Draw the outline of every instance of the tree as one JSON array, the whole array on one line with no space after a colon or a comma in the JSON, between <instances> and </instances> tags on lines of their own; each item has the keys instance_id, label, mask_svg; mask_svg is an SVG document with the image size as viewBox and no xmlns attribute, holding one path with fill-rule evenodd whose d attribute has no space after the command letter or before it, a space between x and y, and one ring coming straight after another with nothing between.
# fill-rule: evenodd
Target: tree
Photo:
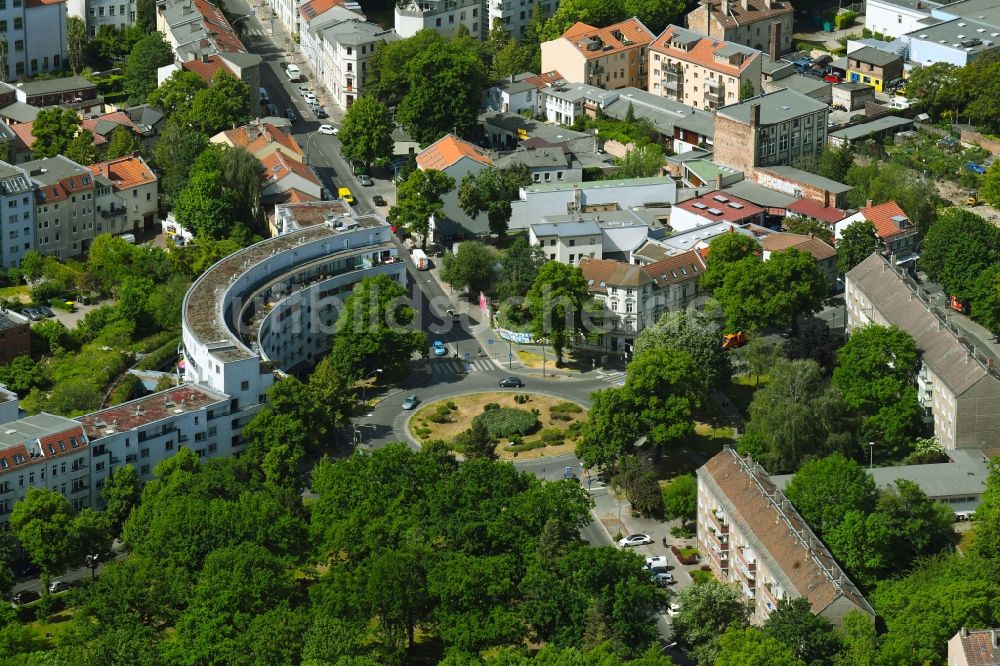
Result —
<instances>
[{"instance_id":1,"label":"tree","mask_svg":"<svg viewBox=\"0 0 1000 666\"><path fill-rule=\"evenodd\" d=\"M577 22L581 22L597 26L604 26L624 20L628 17L621 1L601 2L597 0L570 0L566 3L561 2L552 17L547 20L539 35L540 41L547 41L559 38L566 30Z\"/></svg>"},{"instance_id":2,"label":"tree","mask_svg":"<svg viewBox=\"0 0 1000 666\"><path fill-rule=\"evenodd\" d=\"M68 144L64 152L65 157L85 166L89 166L95 162L97 157L94 136L90 131L81 129Z\"/></svg>"},{"instance_id":3,"label":"tree","mask_svg":"<svg viewBox=\"0 0 1000 666\"><path fill-rule=\"evenodd\" d=\"M826 145L820 155L818 174L824 177L840 182L845 180L850 169L854 163L854 149L849 145L845 145L837 149Z\"/></svg>"},{"instance_id":4,"label":"tree","mask_svg":"<svg viewBox=\"0 0 1000 666\"><path fill-rule=\"evenodd\" d=\"M949 296L954 296L961 301L967 301L976 295L980 276L1000 261L1000 230L979 215L957 208L952 208L943 212L928 230L923 243L920 262L923 269L931 280L939 283Z\"/></svg>"},{"instance_id":5,"label":"tree","mask_svg":"<svg viewBox=\"0 0 1000 666\"><path fill-rule=\"evenodd\" d=\"M82 18L76 16L72 16L66 19L66 56L73 74L77 75L82 68L83 50L87 39L86 30L86 24Z\"/></svg>"},{"instance_id":6,"label":"tree","mask_svg":"<svg viewBox=\"0 0 1000 666\"><path fill-rule=\"evenodd\" d=\"M495 449L497 442L490 434L485 424L482 420L473 420L472 425L463 438L465 459L478 458L497 459Z\"/></svg>"},{"instance_id":7,"label":"tree","mask_svg":"<svg viewBox=\"0 0 1000 666\"><path fill-rule=\"evenodd\" d=\"M491 167L486 168L474 173L467 173L461 183L459 191L459 205L466 214L473 218L485 212L487 216L491 233L501 237L505 237L512 212L511 201L518 198L520 188L531 184L532 180L529 169L524 165L517 165L502 170Z\"/></svg>"},{"instance_id":8,"label":"tree","mask_svg":"<svg viewBox=\"0 0 1000 666\"><path fill-rule=\"evenodd\" d=\"M235 208L229 213L233 218L234 226L242 226L257 234L267 234L264 213L261 203L261 177L263 166L257 157L242 147L232 147L224 150L221 155L220 170L225 188L234 194Z\"/></svg>"},{"instance_id":9,"label":"tree","mask_svg":"<svg viewBox=\"0 0 1000 666\"><path fill-rule=\"evenodd\" d=\"M532 314L533 333L536 340L546 339L552 345L557 357L557 368L562 362L564 348L580 328L585 304L591 300L588 287L579 267L553 261L549 261L542 265L533 285L526 295L526 301Z\"/></svg>"},{"instance_id":10,"label":"tree","mask_svg":"<svg viewBox=\"0 0 1000 666\"><path fill-rule=\"evenodd\" d=\"M906 82L906 97L936 119L944 111L953 111L958 107L962 91L959 84L958 73L959 67L951 63L942 62L914 67L910 72Z\"/></svg>"},{"instance_id":11,"label":"tree","mask_svg":"<svg viewBox=\"0 0 1000 666\"><path fill-rule=\"evenodd\" d=\"M288 488L301 493L302 481L299 472L299 466L305 457L308 440L308 431L304 423L293 415L280 413L269 408L258 413L245 427L243 432L249 443L245 456L252 466L256 479L263 484L284 488Z\"/></svg>"},{"instance_id":12,"label":"tree","mask_svg":"<svg viewBox=\"0 0 1000 666\"><path fill-rule=\"evenodd\" d=\"M141 483L133 465L128 464L121 467L117 467L101 486L100 495L105 504L104 512L109 518L112 526L117 534L134 507L139 503L141 491Z\"/></svg>"},{"instance_id":13,"label":"tree","mask_svg":"<svg viewBox=\"0 0 1000 666\"><path fill-rule=\"evenodd\" d=\"M747 373L753 375L755 379L755 388L759 388L759 381L761 376L768 373L771 368L782 358L781 350L777 345L772 345L761 335L752 334L748 336L747 342L743 347L738 349L738 356L743 367Z\"/></svg>"},{"instance_id":14,"label":"tree","mask_svg":"<svg viewBox=\"0 0 1000 666\"><path fill-rule=\"evenodd\" d=\"M140 146L138 137L129 129L124 126L120 126L113 129L105 157L110 160L131 155L139 151Z\"/></svg>"},{"instance_id":15,"label":"tree","mask_svg":"<svg viewBox=\"0 0 1000 666\"><path fill-rule=\"evenodd\" d=\"M821 310L829 294L830 286L829 280L824 270L820 268L815 258L809 253L793 248L772 253L769 260L762 264L768 282L772 285L772 293L767 306L772 315L772 323L789 324L797 331L799 318L817 313Z\"/></svg>"},{"instance_id":16,"label":"tree","mask_svg":"<svg viewBox=\"0 0 1000 666\"><path fill-rule=\"evenodd\" d=\"M502 18L497 17L492 20L486 40L481 44L481 53L483 61L487 68L491 68L496 55L513 40L509 32L504 26ZM491 74L491 78L495 79L508 77L496 77ZM516 74L520 72L513 72Z\"/></svg>"},{"instance_id":17,"label":"tree","mask_svg":"<svg viewBox=\"0 0 1000 666\"><path fill-rule=\"evenodd\" d=\"M408 369L411 354L420 351L426 353L427 333L410 328L415 313L406 300L407 290L387 276L381 275L363 279L345 301L336 325L331 354L332 363L342 377L356 380L374 369L381 369L390 376L403 376Z\"/></svg>"},{"instance_id":18,"label":"tree","mask_svg":"<svg viewBox=\"0 0 1000 666\"><path fill-rule=\"evenodd\" d=\"M837 527L849 510L853 510L868 514L874 510L877 493L874 481L855 461L848 459L841 454L837 453L825 457L808 461L802 465L789 482L785 489L785 494L808 523L820 535Z\"/></svg>"},{"instance_id":19,"label":"tree","mask_svg":"<svg viewBox=\"0 0 1000 666\"><path fill-rule=\"evenodd\" d=\"M74 110L57 107L51 107L39 111L32 126L32 134L35 140L32 146L32 154L34 158L52 157L65 153L71 142L80 130L80 118Z\"/></svg>"},{"instance_id":20,"label":"tree","mask_svg":"<svg viewBox=\"0 0 1000 666\"><path fill-rule=\"evenodd\" d=\"M531 245L526 236L522 234L513 239L506 249L500 252L499 259L499 272L497 280L497 293L502 303L522 296L529 291L535 280L539 270L546 260L544 251L541 247Z\"/></svg>"},{"instance_id":21,"label":"tree","mask_svg":"<svg viewBox=\"0 0 1000 666\"><path fill-rule=\"evenodd\" d=\"M981 497L981 501L976 511L976 519L977 525L972 546L972 551L984 558L1000 559L1000 462L993 461L990 464L986 487Z\"/></svg>"},{"instance_id":22,"label":"tree","mask_svg":"<svg viewBox=\"0 0 1000 666\"><path fill-rule=\"evenodd\" d=\"M808 600L804 597L784 600L775 611L771 613L763 629L764 634L787 646L792 655L806 664L828 664L841 649L841 641L832 624L824 617L814 614Z\"/></svg>"},{"instance_id":23,"label":"tree","mask_svg":"<svg viewBox=\"0 0 1000 666\"><path fill-rule=\"evenodd\" d=\"M622 9L626 17L637 17L655 34L660 34L669 24L679 21L685 10L685 4L679 0L656 1L648 0L622 0Z\"/></svg>"},{"instance_id":24,"label":"tree","mask_svg":"<svg viewBox=\"0 0 1000 666\"><path fill-rule=\"evenodd\" d=\"M656 472L647 458L631 456L624 460L620 472L615 478L615 484L623 489L626 497L633 509L645 517L657 516L662 514L663 508L663 497L656 476Z\"/></svg>"},{"instance_id":25,"label":"tree","mask_svg":"<svg viewBox=\"0 0 1000 666\"><path fill-rule=\"evenodd\" d=\"M751 609L735 586L716 581L709 581L685 588L678 596L680 609L673 621L675 636L684 644L695 647L699 663L703 662L702 655L714 657L721 636L731 626L741 629L748 626Z\"/></svg>"},{"instance_id":26,"label":"tree","mask_svg":"<svg viewBox=\"0 0 1000 666\"><path fill-rule=\"evenodd\" d=\"M679 519L684 523L693 523L696 517L697 503L697 482L693 474L685 474L674 477L663 489L662 493L665 516L669 519Z\"/></svg>"},{"instance_id":27,"label":"tree","mask_svg":"<svg viewBox=\"0 0 1000 666\"><path fill-rule=\"evenodd\" d=\"M710 294L723 285L728 265L746 258L760 258L762 254L762 248L752 236L734 233L720 235L710 241L708 254L706 260L706 269L700 280L701 287Z\"/></svg>"},{"instance_id":28,"label":"tree","mask_svg":"<svg viewBox=\"0 0 1000 666\"><path fill-rule=\"evenodd\" d=\"M47 382L48 378L42 366L28 355L20 355L7 364L0 366L0 383L20 395L26 394L33 388L41 386Z\"/></svg>"},{"instance_id":29,"label":"tree","mask_svg":"<svg viewBox=\"0 0 1000 666\"><path fill-rule=\"evenodd\" d=\"M854 330L847 343L839 350L833 380L840 390L847 405L865 417L864 435L878 438L879 443L890 449L898 449L907 445L920 428L920 411L917 406L914 381L919 365L919 356L915 341L906 333L895 326L885 327L873 324Z\"/></svg>"},{"instance_id":30,"label":"tree","mask_svg":"<svg viewBox=\"0 0 1000 666\"><path fill-rule=\"evenodd\" d=\"M128 104L139 104L144 103L150 93L156 88L157 74L158 68L173 63L173 52L162 33L151 32L137 42L126 60L123 70L123 83L125 91L128 95Z\"/></svg>"},{"instance_id":31,"label":"tree","mask_svg":"<svg viewBox=\"0 0 1000 666\"><path fill-rule=\"evenodd\" d=\"M754 394L749 409L750 420L746 425L746 434L752 436L751 442L762 442L765 451L749 451L771 472L796 469L805 457L839 452L853 454L856 450L852 421L839 391L829 385L817 363L811 360L789 361L781 360L771 368L769 383ZM744 443L741 437L741 452Z\"/></svg>"},{"instance_id":32,"label":"tree","mask_svg":"<svg viewBox=\"0 0 1000 666\"><path fill-rule=\"evenodd\" d=\"M197 92L191 104L189 120L194 126L207 135L212 135L220 131L245 124L250 118L250 110L251 92L247 83L231 74L221 67L213 76L211 86Z\"/></svg>"},{"instance_id":33,"label":"tree","mask_svg":"<svg viewBox=\"0 0 1000 666\"><path fill-rule=\"evenodd\" d=\"M838 269L840 273L845 274L873 253L878 250L879 242L875 227L870 221L862 220L851 224L842 232L842 236L836 245Z\"/></svg>"},{"instance_id":34,"label":"tree","mask_svg":"<svg viewBox=\"0 0 1000 666\"><path fill-rule=\"evenodd\" d=\"M954 520L954 513L947 505L931 500L921 488L914 482L899 478L895 483L895 488L883 489L876 503L876 513L886 517L890 531L890 571L905 571L917 557L935 554L951 546L954 535L951 527Z\"/></svg>"},{"instance_id":35,"label":"tree","mask_svg":"<svg viewBox=\"0 0 1000 666\"><path fill-rule=\"evenodd\" d=\"M43 593L47 592L49 578L63 572L77 559L78 551L74 538L74 514L68 500L58 492L31 486L24 498L15 504L10 519L10 524L18 540L42 571Z\"/></svg>"},{"instance_id":36,"label":"tree","mask_svg":"<svg viewBox=\"0 0 1000 666\"><path fill-rule=\"evenodd\" d=\"M740 85L739 94L739 99L742 101L751 98L757 93L753 81L750 79L744 79Z\"/></svg>"},{"instance_id":37,"label":"tree","mask_svg":"<svg viewBox=\"0 0 1000 666\"><path fill-rule=\"evenodd\" d=\"M623 178L633 178L659 176L663 169L663 150L659 145L650 143L643 146L634 148L626 153L624 158L616 159L616 163L619 168L616 176Z\"/></svg>"},{"instance_id":38,"label":"tree","mask_svg":"<svg viewBox=\"0 0 1000 666\"><path fill-rule=\"evenodd\" d=\"M339 133L343 156L350 160L359 160L367 166L390 159L393 151L393 142L391 134L394 127L393 116L384 103L372 95L367 93L360 96L348 109Z\"/></svg>"},{"instance_id":39,"label":"tree","mask_svg":"<svg viewBox=\"0 0 1000 666\"><path fill-rule=\"evenodd\" d=\"M635 357L650 349L657 348L671 348L689 353L695 361L704 377L705 384L709 387L725 386L730 382L732 371L730 354L721 345L722 336L718 324L702 312L684 309L665 313L655 325L644 329L635 344Z\"/></svg>"},{"instance_id":40,"label":"tree","mask_svg":"<svg viewBox=\"0 0 1000 666\"><path fill-rule=\"evenodd\" d=\"M421 245L425 248L430 227L430 219L440 214L443 209L442 196L454 188L455 182L452 177L440 171L416 169L398 186L396 205L389 210L388 218L393 224L405 227L409 232L421 235Z\"/></svg>"},{"instance_id":41,"label":"tree","mask_svg":"<svg viewBox=\"0 0 1000 666\"><path fill-rule=\"evenodd\" d=\"M636 356L628 368L624 389L631 397L635 406L631 414L638 417L642 431L659 454L662 448L687 436L693 431L692 412L699 404L699 394L706 389L705 379L690 354L671 348L655 348Z\"/></svg>"},{"instance_id":42,"label":"tree","mask_svg":"<svg viewBox=\"0 0 1000 666\"><path fill-rule=\"evenodd\" d=\"M167 115L177 123L187 125L192 124L191 111L196 95L208 87L204 80L196 73L184 70L178 70L173 73L148 96L146 103L163 108Z\"/></svg>"},{"instance_id":43,"label":"tree","mask_svg":"<svg viewBox=\"0 0 1000 666\"><path fill-rule=\"evenodd\" d=\"M523 46L515 39L511 39L498 50L492 59L489 71L490 77L495 80L502 80L531 69L534 58L533 50L529 47Z\"/></svg>"},{"instance_id":44,"label":"tree","mask_svg":"<svg viewBox=\"0 0 1000 666\"><path fill-rule=\"evenodd\" d=\"M443 259L443 267L441 271L441 279L460 292L466 291L470 294L470 298L487 288L493 276L496 259L493 250L479 241L465 241L459 244L456 254L446 253Z\"/></svg>"},{"instance_id":45,"label":"tree","mask_svg":"<svg viewBox=\"0 0 1000 666\"><path fill-rule=\"evenodd\" d=\"M718 652L713 662L714 666L805 666L805 662L795 656L786 644L772 636L766 631L753 627L741 628L733 626L726 630L718 640Z\"/></svg>"},{"instance_id":46,"label":"tree","mask_svg":"<svg viewBox=\"0 0 1000 666\"><path fill-rule=\"evenodd\" d=\"M221 172L217 170L200 170L196 172L192 168L192 172L183 188L176 197L174 213L179 223L191 230L198 237L217 240L224 238L234 231L230 213L236 206L236 195L224 186Z\"/></svg>"},{"instance_id":47,"label":"tree","mask_svg":"<svg viewBox=\"0 0 1000 666\"><path fill-rule=\"evenodd\" d=\"M792 215L785 218L784 223L785 229L789 232L804 235L811 235L832 246L834 245L834 233L832 227L827 223L821 220L804 216L796 215Z\"/></svg>"},{"instance_id":48,"label":"tree","mask_svg":"<svg viewBox=\"0 0 1000 666\"><path fill-rule=\"evenodd\" d=\"M849 194L849 202L856 207L862 207L870 200L877 204L889 201L896 201L917 228L919 236L923 236L937 217L937 208L943 201L937 194L935 189L915 171L895 162L874 162L869 165L856 165L851 167L843 181L854 188Z\"/></svg>"},{"instance_id":49,"label":"tree","mask_svg":"<svg viewBox=\"0 0 1000 666\"><path fill-rule=\"evenodd\" d=\"M154 159L160 173L159 185L166 201L171 202L183 189L187 182L189 172L197 157L207 147L208 139L203 133L187 129L173 119L167 121L166 125L154 148Z\"/></svg>"},{"instance_id":50,"label":"tree","mask_svg":"<svg viewBox=\"0 0 1000 666\"><path fill-rule=\"evenodd\" d=\"M592 393L590 397L591 405L587 419L582 429L582 437L576 448L575 453L588 467L616 465L623 456L627 455L632 451L639 436L639 425L632 412L634 402L631 395L623 389L611 388Z\"/></svg>"},{"instance_id":51,"label":"tree","mask_svg":"<svg viewBox=\"0 0 1000 666\"><path fill-rule=\"evenodd\" d=\"M994 206L1000 205L1000 166L994 161L988 168L983 178L978 192L980 198Z\"/></svg>"}]
</instances>

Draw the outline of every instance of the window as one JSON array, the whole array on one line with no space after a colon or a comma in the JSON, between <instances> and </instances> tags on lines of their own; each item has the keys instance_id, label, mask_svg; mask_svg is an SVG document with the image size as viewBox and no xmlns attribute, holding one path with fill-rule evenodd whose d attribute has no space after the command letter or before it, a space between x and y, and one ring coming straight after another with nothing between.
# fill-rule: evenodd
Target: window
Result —
<instances>
[{"instance_id":1,"label":"window","mask_svg":"<svg viewBox=\"0 0 1000 666\"><path fill-rule=\"evenodd\" d=\"M569 263L572 264L575 262L575 254L570 254L569 257Z\"/></svg>"},{"instance_id":2,"label":"window","mask_svg":"<svg viewBox=\"0 0 1000 666\"><path fill-rule=\"evenodd\" d=\"M574 247L575 245L575 239L570 239L568 244L569 244L570 247Z\"/></svg>"},{"instance_id":3,"label":"window","mask_svg":"<svg viewBox=\"0 0 1000 666\"><path fill-rule=\"evenodd\" d=\"M115 14L115 6L111 5L108 10L109 16L114 16Z\"/></svg>"},{"instance_id":4,"label":"window","mask_svg":"<svg viewBox=\"0 0 1000 666\"><path fill-rule=\"evenodd\" d=\"M7 32L7 22L6 20L2 20L1 22L0 20L0 32Z\"/></svg>"},{"instance_id":5,"label":"window","mask_svg":"<svg viewBox=\"0 0 1000 666\"><path fill-rule=\"evenodd\" d=\"M215 453L217 450L217 444L215 443L210 443L208 449L209 453Z\"/></svg>"},{"instance_id":6,"label":"window","mask_svg":"<svg viewBox=\"0 0 1000 666\"><path fill-rule=\"evenodd\" d=\"M244 379L241 383L241 391L245 391L249 389L249 381Z\"/></svg>"},{"instance_id":7,"label":"window","mask_svg":"<svg viewBox=\"0 0 1000 666\"><path fill-rule=\"evenodd\" d=\"M150 471L150 466L147 464L145 464L140 467L140 474L143 475L148 475Z\"/></svg>"},{"instance_id":8,"label":"window","mask_svg":"<svg viewBox=\"0 0 1000 666\"><path fill-rule=\"evenodd\" d=\"M19 30L23 29L23 19L19 17L15 17L13 22L13 26L15 30Z\"/></svg>"},{"instance_id":9,"label":"window","mask_svg":"<svg viewBox=\"0 0 1000 666\"><path fill-rule=\"evenodd\" d=\"M169 451L173 450L173 448L174 444L172 440L169 440L165 443L164 450Z\"/></svg>"},{"instance_id":10,"label":"window","mask_svg":"<svg viewBox=\"0 0 1000 666\"><path fill-rule=\"evenodd\" d=\"M24 41L22 40L16 40L15 43L15 51L18 52L23 52L24 48Z\"/></svg>"}]
</instances>

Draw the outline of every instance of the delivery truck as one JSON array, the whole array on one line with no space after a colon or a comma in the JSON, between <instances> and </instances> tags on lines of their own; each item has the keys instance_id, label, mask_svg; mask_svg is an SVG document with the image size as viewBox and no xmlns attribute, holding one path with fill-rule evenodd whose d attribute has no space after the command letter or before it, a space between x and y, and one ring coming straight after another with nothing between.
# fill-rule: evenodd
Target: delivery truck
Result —
<instances>
[{"instance_id":1,"label":"delivery truck","mask_svg":"<svg viewBox=\"0 0 1000 666\"><path fill-rule=\"evenodd\" d=\"M411 255L412 260L418 270L429 270L429 260L425 252L420 249L416 248L412 250Z\"/></svg>"}]
</instances>

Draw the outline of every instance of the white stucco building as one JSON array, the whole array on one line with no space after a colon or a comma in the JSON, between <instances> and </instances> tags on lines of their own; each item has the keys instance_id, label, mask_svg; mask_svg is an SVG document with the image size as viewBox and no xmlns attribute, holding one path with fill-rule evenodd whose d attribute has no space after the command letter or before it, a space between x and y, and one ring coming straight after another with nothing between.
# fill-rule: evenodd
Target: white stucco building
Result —
<instances>
[{"instance_id":1,"label":"white stucco building","mask_svg":"<svg viewBox=\"0 0 1000 666\"><path fill-rule=\"evenodd\" d=\"M10 0L0 5L0 32L7 43L7 82L62 70L66 65L66 31L67 5L65 0L46 1L40 0Z\"/></svg>"},{"instance_id":2,"label":"white stucco building","mask_svg":"<svg viewBox=\"0 0 1000 666\"><path fill-rule=\"evenodd\" d=\"M481 0L407 0L394 4L394 25L396 33L403 38L411 37L423 29L430 29L447 36L453 36L459 25L465 25L474 39L482 39L490 27Z\"/></svg>"},{"instance_id":3,"label":"white stucco building","mask_svg":"<svg viewBox=\"0 0 1000 666\"><path fill-rule=\"evenodd\" d=\"M677 183L671 177L651 177L619 180L610 180L573 183L544 183L521 188L518 200L512 201L512 214L509 229L526 229L546 216L573 213L588 205L607 205L623 209L661 203L674 204L677 200Z\"/></svg>"}]
</instances>

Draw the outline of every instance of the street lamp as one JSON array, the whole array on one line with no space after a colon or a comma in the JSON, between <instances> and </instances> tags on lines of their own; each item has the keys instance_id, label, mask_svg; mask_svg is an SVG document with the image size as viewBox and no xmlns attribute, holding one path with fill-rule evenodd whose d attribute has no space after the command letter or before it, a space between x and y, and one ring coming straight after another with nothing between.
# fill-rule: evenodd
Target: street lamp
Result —
<instances>
[{"instance_id":1,"label":"street lamp","mask_svg":"<svg viewBox=\"0 0 1000 666\"><path fill-rule=\"evenodd\" d=\"M870 469L874 468L873 467L873 452L874 442L869 442L870 452Z\"/></svg>"},{"instance_id":2,"label":"street lamp","mask_svg":"<svg viewBox=\"0 0 1000 666\"><path fill-rule=\"evenodd\" d=\"M365 382L374 375L384 372L382 369L375 369L369 373L363 378L363 382ZM362 401L367 407L366 398L366 392L367 384L365 383L363 385L363 392Z\"/></svg>"}]
</instances>

